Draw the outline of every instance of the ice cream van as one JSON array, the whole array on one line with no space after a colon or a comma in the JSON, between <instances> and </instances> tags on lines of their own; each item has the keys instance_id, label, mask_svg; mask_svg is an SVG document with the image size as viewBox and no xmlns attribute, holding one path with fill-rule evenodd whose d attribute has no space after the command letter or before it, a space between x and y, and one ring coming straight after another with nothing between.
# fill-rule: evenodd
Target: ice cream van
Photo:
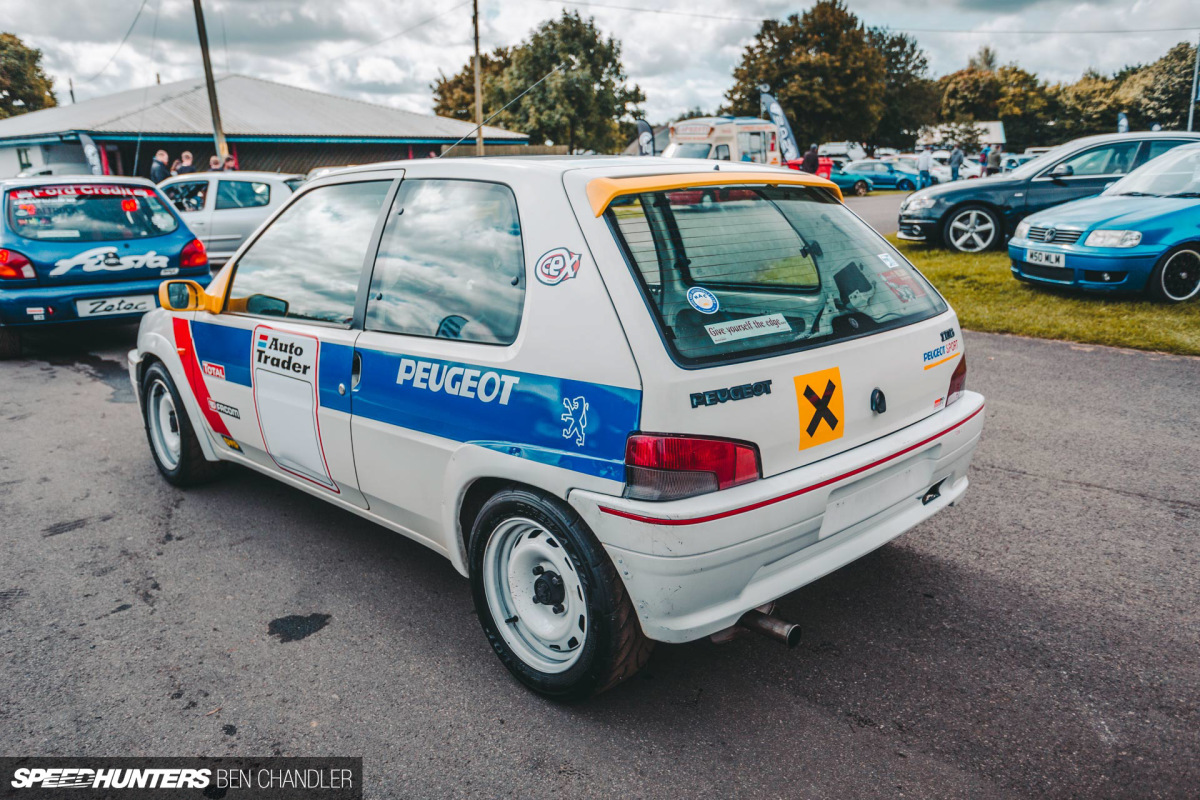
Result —
<instances>
[{"instance_id":1,"label":"ice cream van","mask_svg":"<svg viewBox=\"0 0 1200 800\"><path fill-rule=\"evenodd\" d=\"M670 125L670 143L663 153L664 157L706 159L776 165L781 165L778 128L772 121L751 117L717 116L683 120Z\"/></svg>"}]
</instances>

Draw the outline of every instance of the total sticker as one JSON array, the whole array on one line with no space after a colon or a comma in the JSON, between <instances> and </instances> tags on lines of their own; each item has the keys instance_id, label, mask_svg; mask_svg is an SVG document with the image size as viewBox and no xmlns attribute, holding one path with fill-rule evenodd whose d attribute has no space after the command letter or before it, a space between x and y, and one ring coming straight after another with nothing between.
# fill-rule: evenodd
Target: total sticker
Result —
<instances>
[{"instance_id":1,"label":"total sticker","mask_svg":"<svg viewBox=\"0 0 1200 800\"><path fill-rule=\"evenodd\" d=\"M717 297L710 291L702 287L693 287L687 291L687 299L690 305L699 312L706 314L713 314L719 311L720 306Z\"/></svg>"}]
</instances>

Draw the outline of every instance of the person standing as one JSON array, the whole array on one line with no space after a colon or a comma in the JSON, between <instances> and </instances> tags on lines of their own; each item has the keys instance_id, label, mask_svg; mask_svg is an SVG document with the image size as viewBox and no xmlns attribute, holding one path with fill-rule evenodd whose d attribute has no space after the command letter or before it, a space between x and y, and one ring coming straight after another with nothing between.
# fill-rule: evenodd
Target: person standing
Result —
<instances>
[{"instance_id":1,"label":"person standing","mask_svg":"<svg viewBox=\"0 0 1200 800\"><path fill-rule=\"evenodd\" d=\"M195 173L196 169L193 163L193 154L189 151L182 151L180 158L180 165L176 171L176 175Z\"/></svg>"},{"instance_id":2,"label":"person standing","mask_svg":"<svg viewBox=\"0 0 1200 800\"><path fill-rule=\"evenodd\" d=\"M813 143L803 157L801 165L801 170L812 174L816 174L819 165L818 148L817 144Z\"/></svg>"},{"instance_id":3,"label":"person standing","mask_svg":"<svg viewBox=\"0 0 1200 800\"><path fill-rule=\"evenodd\" d=\"M224 160L222 171L235 171L238 169L236 161L233 155L227 155Z\"/></svg>"},{"instance_id":4,"label":"person standing","mask_svg":"<svg viewBox=\"0 0 1200 800\"><path fill-rule=\"evenodd\" d=\"M223 161L219 155L214 155L210 157L209 164L209 172L215 172L222 171Z\"/></svg>"},{"instance_id":5,"label":"person standing","mask_svg":"<svg viewBox=\"0 0 1200 800\"><path fill-rule=\"evenodd\" d=\"M150 168L150 180L156 184L160 183L170 177L170 172L168 166L168 155L166 151L160 149L156 153Z\"/></svg>"},{"instance_id":6,"label":"person standing","mask_svg":"<svg viewBox=\"0 0 1200 800\"><path fill-rule=\"evenodd\" d=\"M952 181L958 181L960 178L960 170L965 158L965 154L958 143L954 143L953 148L950 154L948 161L951 172Z\"/></svg>"},{"instance_id":7,"label":"person standing","mask_svg":"<svg viewBox=\"0 0 1200 800\"><path fill-rule=\"evenodd\" d=\"M928 145L918 153L917 164L919 175L919 188L923 189L933 184L931 175L933 159L932 158L932 147Z\"/></svg>"},{"instance_id":8,"label":"person standing","mask_svg":"<svg viewBox=\"0 0 1200 800\"><path fill-rule=\"evenodd\" d=\"M1002 155L1002 146L997 144L990 151L987 158L987 167L986 171L989 176L1001 172Z\"/></svg>"}]
</instances>

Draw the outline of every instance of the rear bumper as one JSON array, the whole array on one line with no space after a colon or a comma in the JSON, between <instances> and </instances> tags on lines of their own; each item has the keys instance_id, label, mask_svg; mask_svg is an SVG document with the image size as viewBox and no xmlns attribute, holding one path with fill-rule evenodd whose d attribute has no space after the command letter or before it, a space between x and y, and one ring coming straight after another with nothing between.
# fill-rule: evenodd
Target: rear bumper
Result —
<instances>
[{"instance_id":1,"label":"rear bumper","mask_svg":"<svg viewBox=\"0 0 1200 800\"><path fill-rule=\"evenodd\" d=\"M959 498L968 486L967 471L983 426L983 396L970 391L953 406L901 431L812 465L726 491L670 503L647 503L576 490L568 498L604 545L623 580L648 638L666 642L686 642L732 627L744 612L783 596L855 560L895 538ZM936 498L925 497L934 485L939 486Z\"/></svg>"},{"instance_id":2,"label":"rear bumper","mask_svg":"<svg viewBox=\"0 0 1200 800\"><path fill-rule=\"evenodd\" d=\"M159 287L167 279L155 278L146 280L46 286L10 289L0 287L0 326L37 326L62 323L83 323L137 319L145 312L122 313L80 318L77 312L76 302L104 298L149 295L154 296L154 308L158 305L157 297ZM187 279L206 287L213 277L206 268L201 274L182 273L168 279ZM39 314L36 309L44 309ZM46 313L49 308L54 313Z\"/></svg>"}]
</instances>

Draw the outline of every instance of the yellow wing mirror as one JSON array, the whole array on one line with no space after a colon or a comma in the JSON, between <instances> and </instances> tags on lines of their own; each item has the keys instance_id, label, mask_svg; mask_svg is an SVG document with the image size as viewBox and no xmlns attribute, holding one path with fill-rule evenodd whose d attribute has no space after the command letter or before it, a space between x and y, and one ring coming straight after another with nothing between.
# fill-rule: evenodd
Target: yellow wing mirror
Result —
<instances>
[{"instance_id":1,"label":"yellow wing mirror","mask_svg":"<svg viewBox=\"0 0 1200 800\"><path fill-rule=\"evenodd\" d=\"M171 280L161 283L158 294L160 306L165 309L178 312L199 311L206 311L210 313L220 313L221 298L207 294L197 282L190 280Z\"/></svg>"}]
</instances>

